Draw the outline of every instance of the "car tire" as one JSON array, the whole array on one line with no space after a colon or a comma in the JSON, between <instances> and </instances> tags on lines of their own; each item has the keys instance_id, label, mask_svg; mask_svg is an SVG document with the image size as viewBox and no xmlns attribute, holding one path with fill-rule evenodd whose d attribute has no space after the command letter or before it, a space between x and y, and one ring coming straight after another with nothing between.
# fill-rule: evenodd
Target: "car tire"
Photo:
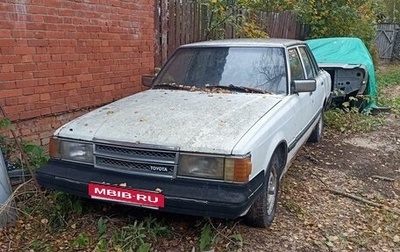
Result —
<instances>
[{"instance_id":1,"label":"car tire","mask_svg":"<svg viewBox=\"0 0 400 252\"><path fill-rule=\"evenodd\" d=\"M324 127L324 122L323 118L324 118L323 112L321 112L321 114L318 120L318 122L311 134L308 140L308 142L315 143L320 142L322 138Z\"/></svg>"},{"instance_id":2,"label":"car tire","mask_svg":"<svg viewBox=\"0 0 400 252\"><path fill-rule=\"evenodd\" d=\"M263 228L267 228L271 225L273 221L275 216L278 199L280 179L280 172L281 164L278 153L274 153L268 166L267 173L265 177L265 181L255 201L245 216L245 221L249 226Z\"/></svg>"}]
</instances>

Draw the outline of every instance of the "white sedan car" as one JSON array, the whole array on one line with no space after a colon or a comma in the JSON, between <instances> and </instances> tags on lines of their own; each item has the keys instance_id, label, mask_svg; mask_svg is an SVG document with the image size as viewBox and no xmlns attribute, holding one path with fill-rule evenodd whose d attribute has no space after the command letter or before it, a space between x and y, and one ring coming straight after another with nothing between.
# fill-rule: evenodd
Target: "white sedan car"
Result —
<instances>
[{"instance_id":1,"label":"white sedan car","mask_svg":"<svg viewBox=\"0 0 400 252\"><path fill-rule=\"evenodd\" d=\"M331 80L328 73L320 69L307 45L303 41L276 39L238 39L203 42L180 46L153 81L149 90L135 94L99 108L64 125L55 132L50 143L50 161L37 172L37 179L42 186L86 197L175 213L223 218L236 218L243 216L250 225L258 227L268 227L272 222L275 214L280 180L300 147L308 140L315 142L321 139L323 128L323 113L330 100L331 90Z\"/></svg>"}]
</instances>

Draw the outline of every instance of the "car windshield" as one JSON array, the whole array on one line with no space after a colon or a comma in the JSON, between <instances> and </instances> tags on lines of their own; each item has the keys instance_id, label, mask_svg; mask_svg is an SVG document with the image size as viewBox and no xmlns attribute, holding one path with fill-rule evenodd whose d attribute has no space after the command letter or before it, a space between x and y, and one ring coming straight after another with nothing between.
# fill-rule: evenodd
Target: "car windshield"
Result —
<instances>
[{"instance_id":1,"label":"car windshield","mask_svg":"<svg viewBox=\"0 0 400 252\"><path fill-rule=\"evenodd\" d=\"M180 48L169 61L154 81L154 86L165 87L169 85L176 87L202 89L219 86L228 87L239 87L243 89L232 89L232 91L242 90L243 92L251 90L259 90L276 94L287 94L287 78L284 52L284 48L260 47L217 47L207 48L201 47L199 48Z\"/></svg>"}]
</instances>

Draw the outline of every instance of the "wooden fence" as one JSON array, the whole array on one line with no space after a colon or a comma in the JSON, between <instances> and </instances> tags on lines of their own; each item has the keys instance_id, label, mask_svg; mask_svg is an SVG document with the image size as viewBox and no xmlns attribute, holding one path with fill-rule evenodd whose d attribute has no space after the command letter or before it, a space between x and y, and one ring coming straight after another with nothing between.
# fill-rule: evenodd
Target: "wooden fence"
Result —
<instances>
[{"instance_id":1,"label":"wooden fence","mask_svg":"<svg viewBox=\"0 0 400 252\"><path fill-rule=\"evenodd\" d=\"M210 14L207 6L196 3L189 0L156 0L155 21L156 42L155 49L155 66L159 67L166 62L176 48L183 44L207 40L214 39L213 35L209 29ZM257 24L261 28L271 37L278 38L282 38L303 39L306 35L308 31L298 20L297 16L294 12L271 13L250 13L243 10L230 10L235 12L239 12L247 18L251 17ZM234 26L224 25L224 38L232 38L241 37L241 35ZM242 21L241 19L238 19L236 26L240 26Z\"/></svg>"}]
</instances>

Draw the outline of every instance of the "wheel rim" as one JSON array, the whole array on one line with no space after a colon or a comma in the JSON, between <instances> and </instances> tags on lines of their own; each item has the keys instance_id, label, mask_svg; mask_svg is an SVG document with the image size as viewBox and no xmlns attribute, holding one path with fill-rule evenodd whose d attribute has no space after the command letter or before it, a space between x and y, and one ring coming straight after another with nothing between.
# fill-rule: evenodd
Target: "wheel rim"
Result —
<instances>
[{"instance_id":1,"label":"wheel rim","mask_svg":"<svg viewBox=\"0 0 400 252\"><path fill-rule=\"evenodd\" d=\"M271 169L269 177L267 192L267 214L270 215L274 210L277 191L277 179L276 168L276 164L272 166Z\"/></svg>"}]
</instances>

